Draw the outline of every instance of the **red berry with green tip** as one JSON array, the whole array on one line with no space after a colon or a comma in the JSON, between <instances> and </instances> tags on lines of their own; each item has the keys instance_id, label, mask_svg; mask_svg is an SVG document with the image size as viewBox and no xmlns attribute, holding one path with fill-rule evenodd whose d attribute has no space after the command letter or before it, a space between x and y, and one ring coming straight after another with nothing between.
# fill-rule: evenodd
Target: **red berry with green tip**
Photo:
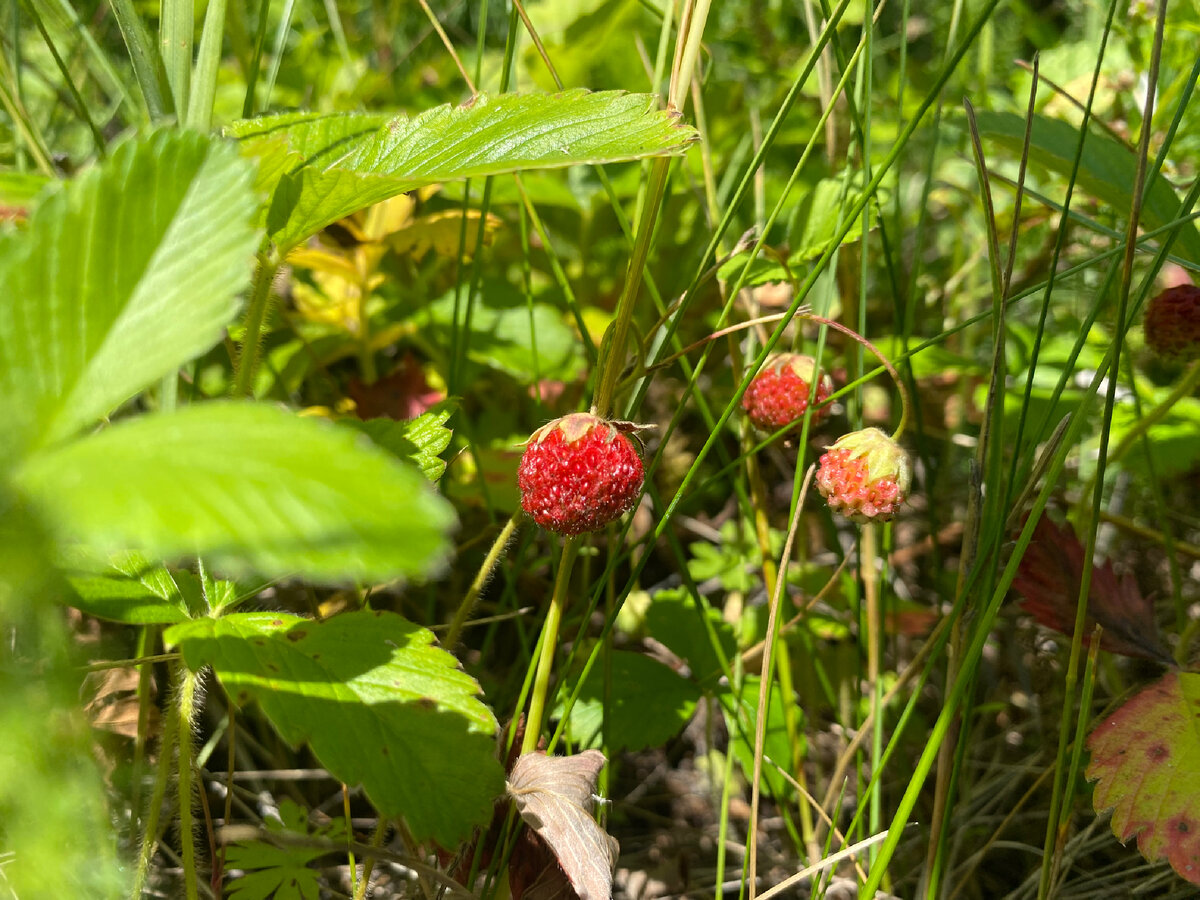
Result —
<instances>
[{"instance_id":1,"label":"red berry with green tip","mask_svg":"<svg viewBox=\"0 0 1200 900\"><path fill-rule=\"evenodd\" d=\"M749 385L742 398L742 405L752 423L763 431L774 432L801 420L810 403L814 380L816 384L816 403L823 403L833 391L832 379L823 372L817 373L815 361L809 356L791 353L782 353L769 358ZM815 424L830 414L830 407L826 405L814 409L811 420Z\"/></svg>"},{"instance_id":2,"label":"red berry with green tip","mask_svg":"<svg viewBox=\"0 0 1200 900\"><path fill-rule=\"evenodd\" d=\"M640 495L644 477L642 460L629 435L615 424L588 413L574 413L554 421L539 429L531 436L518 468L518 481L523 509L542 527L560 534L573 535L599 530L632 508Z\"/></svg>"},{"instance_id":3,"label":"red berry with green tip","mask_svg":"<svg viewBox=\"0 0 1200 900\"><path fill-rule=\"evenodd\" d=\"M1144 332L1146 344L1159 356L1168 360L1185 362L1200 358L1200 288L1192 285L1179 285L1165 290L1149 301L1144 318Z\"/></svg>"},{"instance_id":4,"label":"red berry with green tip","mask_svg":"<svg viewBox=\"0 0 1200 900\"><path fill-rule=\"evenodd\" d=\"M897 442L876 428L867 428L842 437L821 456L816 478L818 488L831 509L857 522L888 521L893 517L907 496L911 480L911 470L907 455Z\"/></svg>"}]
</instances>

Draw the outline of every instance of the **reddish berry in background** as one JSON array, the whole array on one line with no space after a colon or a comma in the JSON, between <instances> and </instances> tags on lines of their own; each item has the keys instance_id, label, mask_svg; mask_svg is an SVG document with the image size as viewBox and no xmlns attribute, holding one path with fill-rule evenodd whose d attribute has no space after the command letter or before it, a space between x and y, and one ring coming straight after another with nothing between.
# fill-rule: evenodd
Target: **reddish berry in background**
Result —
<instances>
[{"instance_id":1,"label":"reddish berry in background","mask_svg":"<svg viewBox=\"0 0 1200 900\"><path fill-rule=\"evenodd\" d=\"M1179 285L1165 290L1149 301L1144 318L1144 331L1146 344L1160 357L1174 361L1185 362L1200 358L1200 288L1192 285Z\"/></svg>"},{"instance_id":2,"label":"reddish berry in background","mask_svg":"<svg viewBox=\"0 0 1200 900\"><path fill-rule=\"evenodd\" d=\"M842 437L822 455L816 477L818 489L831 509L855 521L862 522L890 520L907 497L911 480L911 470L907 455L898 443L877 428L867 428Z\"/></svg>"},{"instance_id":3,"label":"reddish berry in background","mask_svg":"<svg viewBox=\"0 0 1200 900\"><path fill-rule=\"evenodd\" d=\"M832 379L823 371L815 379L816 363L810 356L791 353L781 353L769 358L743 394L742 405L752 423L763 431L774 432L799 421L809 406L812 383L816 381L816 403L823 403L833 391ZM830 414L829 406L819 406L813 410L812 420L815 424Z\"/></svg>"},{"instance_id":4,"label":"reddish berry in background","mask_svg":"<svg viewBox=\"0 0 1200 900\"><path fill-rule=\"evenodd\" d=\"M588 413L575 413L549 423L531 436L518 468L518 481L524 510L542 527L560 534L573 535L599 530L632 508L640 495L644 476L642 460L630 437L612 423Z\"/></svg>"}]
</instances>

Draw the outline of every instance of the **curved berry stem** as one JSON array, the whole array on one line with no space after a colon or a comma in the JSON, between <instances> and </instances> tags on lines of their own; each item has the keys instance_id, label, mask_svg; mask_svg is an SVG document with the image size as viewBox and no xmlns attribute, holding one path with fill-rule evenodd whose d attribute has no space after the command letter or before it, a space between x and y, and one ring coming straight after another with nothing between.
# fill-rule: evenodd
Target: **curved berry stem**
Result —
<instances>
[{"instance_id":1,"label":"curved berry stem","mask_svg":"<svg viewBox=\"0 0 1200 900\"><path fill-rule=\"evenodd\" d=\"M804 318L826 325L850 337L861 344L877 357L891 376L898 389L901 399L901 419L890 437L897 442L906 427L910 417L911 399L908 391L894 366L871 341L844 325L811 312L801 310L797 312L797 317Z\"/></svg>"}]
</instances>

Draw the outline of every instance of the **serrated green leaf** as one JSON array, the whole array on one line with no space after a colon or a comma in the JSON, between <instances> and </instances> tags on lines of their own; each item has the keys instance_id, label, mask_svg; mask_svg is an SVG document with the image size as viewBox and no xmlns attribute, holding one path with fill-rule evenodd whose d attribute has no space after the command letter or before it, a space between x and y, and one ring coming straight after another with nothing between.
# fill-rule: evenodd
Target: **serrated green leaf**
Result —
<instances>
[{"instance_id":1,"label":"serrated green leaf","mask_svg":"<svg viewBox=\"0 0 1200 900\"><path fill-rule=\"evenodd\" d=\"M528 170L625 161L682 151L697 139L695 131L679 121L678 116L659 109L652 95L574 90L558 94L477 95L468 106L440 106L412 118L399 117L383 123L378 115L297 116L269 117L233 124L225 133L243 140L247 153L258 155L276 180L267 215L267 231L282 253L339 218L399 193L436 182Z\"/></svg>"},{"instance_id":2,"label":"serrated green leaf","mask_svg":"<svg viewBox=\"0 0 1200 900\"><path fill-rule=\"evenodd\" d=\"M384 816L403 816L417 841L432 839L448 847L491 817L493 799L503 791L503 773L494 753L495 716L478 698L479 686L448 652L433 645L433 634L389 612L360 611L317 622L285 614L249 613L189 622L169 628L163 639L170 645L178 645L189 668L211 665L230 696L240 703L256 701L282 737L294 747L305 742L334 777L351 785L362 784L369 799Z\"/></svg>"},{"instance_id":3,"label":"serrated green leaf","mask_svg":"<svg viewBox=\"0 0 1200 900\"><path fill-rule=\"evenodd\" d=\"M18 417L5 423L15 449L67 436L104 415L149 384L215 344L237 309L239 293L248 283L259 236L249 223L259 203L251 189L252 169L231 146L192 132L161 131L146 139L122 144L106 162L42 201L26 230L0 235L0 347L0 391Z\"/></svg>"},{"instance_id":4,"label":"serrated green leaf","mask_svg":"<svg viewBox=\"0 0 1200 900\"><path fill-rule=\"evenodd\" d=\"M437 404L428 411L413 419L401 421L383 418L364 420L353 418L338 419L338 424L357 430L367 435L373 443L397 457L416 465L429 480L436 483L444 473L447 463L439 457L449 444L453 433L444 424L456 410L458 404L451 399Z\"/></svg>"},{"instance_id":5,"label":"serrated green leaf","mask_svg":"<svg viewBox=\"0 0 1200 900\"><path fill-rule=\"evenodd\" d=\"M199 575L186 570L171 570L139 553L126 551L104 557L75 546L67 550L58 565L77 595L67 599L68 604L100 619L128 624L173 624L210 612L218 612L260 592L267 585L260 581L240 583L213 578L206 572Z\"/></svg>"},{"instance_id":6,"label":"serrated green leaf","mask_svg":"<svg viewBox=\"0 0 1200 900\"><path fill-rule=\"evenodd\" d=\"M442 565L448 552L447 533L455 521L452 509L413 468L400 463L362 437L330 423L299 417L274 407L244 403L213 403L187 407L173 414L135 418L66 446L34 455L16 474L17 482L37 504L63 537L75 537L100 548L135 547L157 559L199 556L225 567L252 569L269 577L304 576L317 582L427 575Z\"/></svg>"},{"instance_id":7,"label":"serrated green leaf","mask_svg":"<svg viewBox=\"0 0 1200 900\"><path fill-rule=\"evenodd\" d=\"M1137 164L1136 155L1128 148L1107 134L1090 130L1085 143L1076 182L1086 191L1126 216L1130 209ZM1030 141L1030 159L1066 178L1070 175L1079 138L1079 129L1070 123L1042 115L1034 115ZM1018 155L1023 148L1026 125L1024 118L1013 113L979 110L975 115L980 137L994 141ZM1158 228L1178 219L1182 203L1166 177L1159 174L1150 181L1142 211L1142 223L1149 228ZM1184 222L1178 225L1176 249L1200 265L1200 233L1194 223Z\"/></svg>"},{"instance_id":8,"label":"serrated green leaf","mask_svg":"<svg viewBox=\"0 0 1200 900\"><path fill-rule=\"evenodd\" d=\"M693 677L706 693L712 693L717 689L722 673L721 662L710 637L710 630L722 652L727 663L736 652L736 638L730 625L723 620L719 612L711 608L703 612L697 610L694 600L682 589L656 592L645 616L646 629L653 638L661 642L687 664Z\"/></svg>"},{"instance_id":9,"label":"serrated green leaf","mask_svg":"<svg viewBox=\"0 0 1200 900\"><path fill-rule=\"evenodd\" d=\"M660 663L641 654L625 651L612 651L611 682L607 697L604 685L604 667L598 664L591 669L569 717L566 733L569 739L582 749L600 747L603 725L607 722L610 751L628 749L633 750L660 746L678 733L690 719L700 696L699 688Z\"/></svg>"}]
</instances>

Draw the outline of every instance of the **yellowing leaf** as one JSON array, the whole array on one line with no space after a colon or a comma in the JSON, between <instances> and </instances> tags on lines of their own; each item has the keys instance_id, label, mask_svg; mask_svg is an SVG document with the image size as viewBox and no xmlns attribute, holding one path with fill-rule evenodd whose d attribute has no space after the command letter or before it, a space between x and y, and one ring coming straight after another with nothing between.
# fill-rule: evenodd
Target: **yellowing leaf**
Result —
<instances>
[{"instance_id":1,"label":"yellowing leaf","mask_svg":"<svg viewBox=\"0 0 1200 900\"><path fill-rule=\"evenodd\" d=\"M1098 779L1092 803L1098 812L1112 808L1111 828L1121 842L1136 836L1140 853L1152 863L1165 856L1175 871L1187 881L1200 885L1200 673L1171 673L1128 700L1091 733L1087 745L1092 757L1086 772L1088 779Z\"/></svg>"},{"instance_id":2,"label":"yellowing leaf","mask_svg":"<svg viewBox=\"0 0 1200 900\"><path fill-rule=\"evenodd\" d=\"M508 779L507 789L523 819L550 847L580 900L607 900L611 897L612 875L618 851L617 843L593 819L590 811L597 777L606 760L600 751L588 750L576 756L550 757L538 752L522 755L514 765Z\"/></svg>"},{"instance_id":3,"label":"yellowing leaf","mask_svg":"<svg viewBox=\"0 0 1200 900\"><path fill-rule=\"evenodd\" d=\"M484 220L478 210L468 210L466 214L467 226L463 237L463 214L458 211L445 211L420 217L392 237L392 248L398 253L407 253L420 260L431 248L439 255L450 256L458 253L461 239L463 251L468 256L474 252L482 220L484 244L490 244L494 233L502 220L490 214Z\"/></svg>"},{"instance_id":4,"label":"yellowing leaf","mask_svg":"<svg viewBox=\"0 0 1200 900\"><path fill-rule=\"evenodd\" d=\"M417 201L411 194L401 194L383 201L369 208L360 214L365 220L362 230L363 239L371 241L381 241L388 236L408 226L412 219Z\"/></svg>"}]
</instances>

